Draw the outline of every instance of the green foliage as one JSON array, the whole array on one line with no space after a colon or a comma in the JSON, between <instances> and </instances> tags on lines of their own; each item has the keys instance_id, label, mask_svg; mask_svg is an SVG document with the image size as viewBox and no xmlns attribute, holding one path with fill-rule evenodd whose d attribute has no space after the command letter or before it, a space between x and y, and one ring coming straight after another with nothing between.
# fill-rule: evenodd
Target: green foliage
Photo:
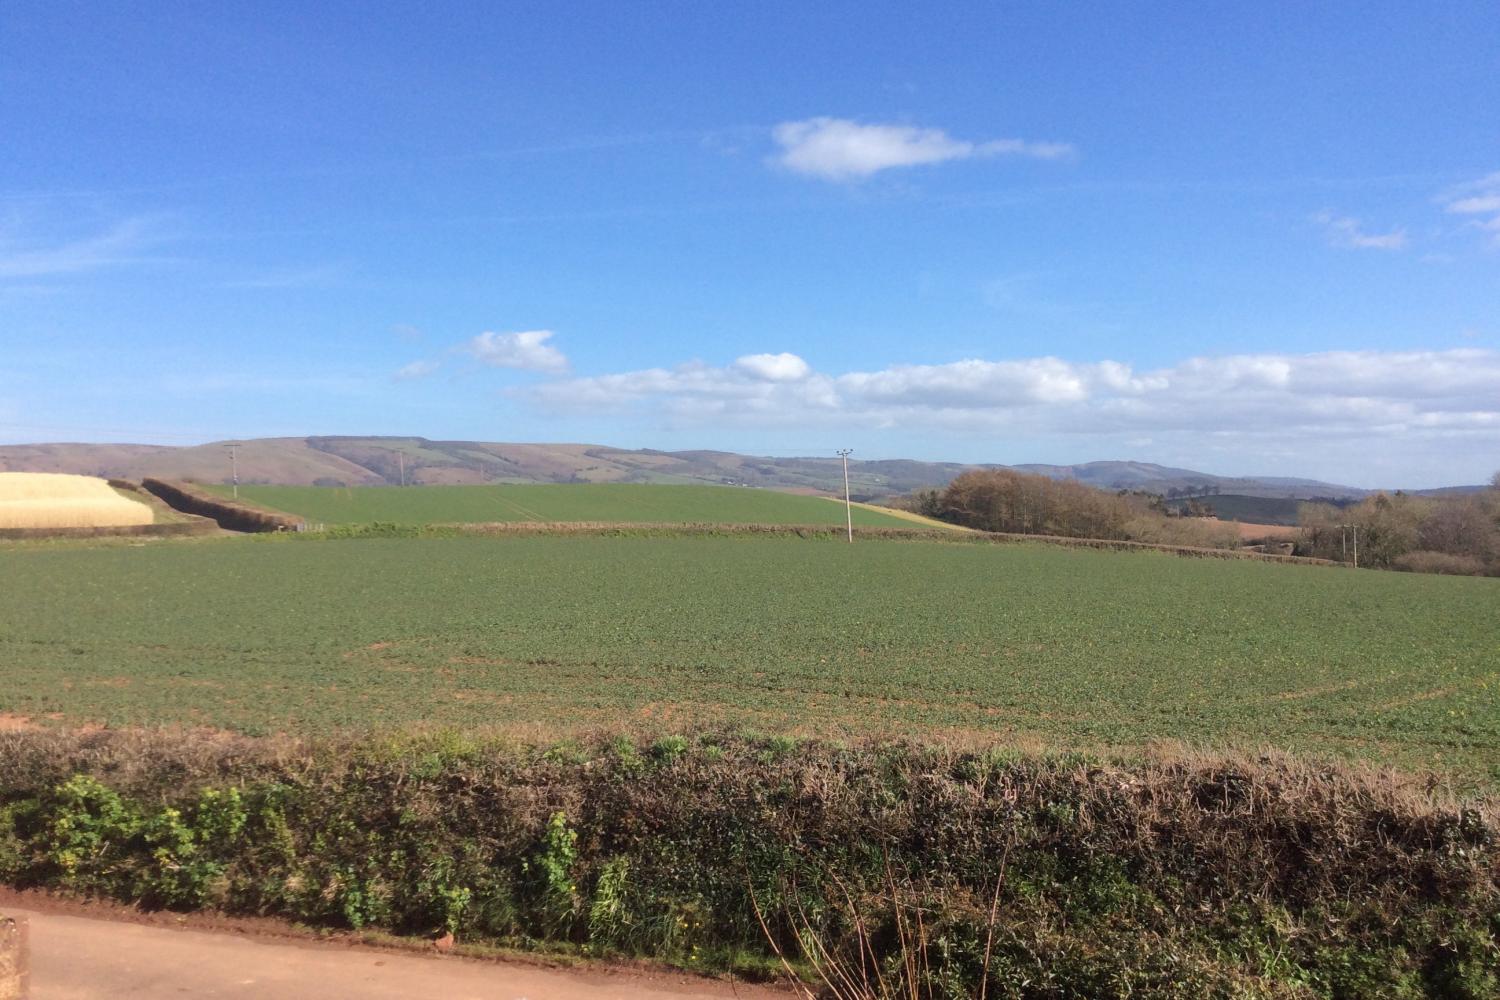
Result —
<instances>
[{"instance_id":1,"label":"green foliage","mask_svg":"<svg viewBox=\"0 0 1500 1000\"><path fill-rule=\"evenodd\" d=\"M57 872L57 881L66 888L89 890L107 884L112 867L139 833L142 823L139 813L125 803L118 794L91 776L75 775L53 790L40 846L42 861Z\"/></svg>"},{"instance_id":2,"label":"green foliage","mask_svg":"<svg viewBox=\"0 0 1500 1000\"><path fill-rule=\"evenodd\" d=\"M577 832L568 826L566 814L560 810L549 817L539 850L522 868L531 877L536 894L536 911L548 936L566 938L580 912L581 897L575 881L574 868L578 859Z\"/></svg>"},{"instance_id":3,"label":"green foliage","mask_svg":"<svg viewBox=\"0 0 1500 1000\"><path fill-rule=\"evenodd\" d=\"M430 745L432 775L463 756L466 728L555 734L559 764L579 757L568 737L627 718L640 725L639 744L619 765L653 755L652 740L703 724L851 738L869 732L1023 734L1047 746L1129 746L1153 739L1350 754L1455 772L1468 781L1494 781L1500 721L1494 649L1500 648L1500 582L1488 579L1347 573L1329 569L1056 548L925 543L811 544L790 538L375 538L346 544L211 542L166 547L0 550L0 575L6 582L0 711L129 725L204 725L249 732L319 733L397 729L417 721L447 730L451 751ZM204 579L234 580L233 587L203 587Z\"/></svg>"},{"instance_id":4,"label":"green foliage","mask_svg":"<svg viewBox=\"0 0 1500 1000\"><path fill-rule=\"evenodd\" d=\"M353 744L175 749L169 736L87 736L91 772L66 774L81 757L76 742L34 733L0 736L0 875L11 884L63 888L152 906L280 915L317 924L488 939L511 946L650 956L701 969L768 969L772 941L801 969L835 961L894 996L970 997L983 979L989 996L1340 1000L1375 996L1488 1000L1500 985L1500 833L1481 802L1467 808L1425 805L1394 781L1322 767L1209 758L1197 764L1119 763L1076 755L965 754L897 744L850 748L802 740L791 754L768 755L768 740L714 737L715 757L692 751L698 740L660 740L644 758L625 740L574 744L566 761L523 747L505 750L435 734L371 747Z\"/></svg>"},{"instance_id":5,"label":"green foliage","mask_svg":"<svg viewBox=\"0 0 1500 1000\"><path fill-rule=\"evenodd\" d=\"M630 861L628 857L616 857L606 860L600 868L589 910L588 927L590 941L596 946L619 950L627 949L633 944L634 916L630 909L630 901L628 896Z\"/></svg>"},{"instance_id":6,"label":"green foliage","mask_svg":"<svg viewBox=\"0 0 1500 1000\"><path fill-rule=\"evenodd\" d=\"M652 746L653 757L660 763L670 763L688 751L691 746L691 742L687 737L680 735L670 735L659 738Z\"/></svg>"}]
</instances>

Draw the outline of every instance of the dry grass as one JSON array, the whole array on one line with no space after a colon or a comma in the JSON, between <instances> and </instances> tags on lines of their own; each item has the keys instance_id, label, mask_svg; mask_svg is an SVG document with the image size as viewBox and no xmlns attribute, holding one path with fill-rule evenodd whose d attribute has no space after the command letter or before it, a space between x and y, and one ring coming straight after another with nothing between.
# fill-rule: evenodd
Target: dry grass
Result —
<instances>
[{"instance_id":1,"label":"dry grass","mask_svg":"<svg viewBox=\"0 0 1500 1000\"><path fill-rule=\"evenodd\" d=\"M121 496L104 479L70 474L0 472L0 528L46 529L136 526L152 524L155 516L148 505Z\"/></svg>"},{"instance_id":2,"label":"dry grass","mask_svg":"<svg viewBox=\"0 0 1500 1000\"><path fill-rule=\"evenodd\" d=\"M1293 541L1297 539L1300 530L1297 526L1264 524L1241 522L1230 522L1236 527L1243 542L1252 543L1270 540L1279 541Z\"/></svg>"},{"instance_id":3,"label":"dry grass","mask_svg":"<svg viewBox=\"0 0 1500 1000\"><path fill-rule=\"evenodd\" d=\"M976 529L930 517L911 511L861 502L854 502L852 506L915 523L952 532L976 532ZM824 497L839 504L845 503L840 497Z\"/></svg>"}]
</instances>

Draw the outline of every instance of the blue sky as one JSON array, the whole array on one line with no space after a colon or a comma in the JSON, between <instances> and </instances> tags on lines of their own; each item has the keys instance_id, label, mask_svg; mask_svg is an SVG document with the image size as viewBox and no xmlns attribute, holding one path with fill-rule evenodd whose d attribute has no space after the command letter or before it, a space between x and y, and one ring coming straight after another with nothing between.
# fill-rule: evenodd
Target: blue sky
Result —
<instances>
[{"instance_id":1,"label":"blue sky","mask_svg":"<svg viewBox=\"0 0 1500 1000\"><path fill-rule=\"evenodd\" d=\"M233 437L352 433L816 454L853 446L857 456L1015 462L1137 458L1225 473L1305 475L1362 485L1417 486L1480 481L1500 466L1500 24L1493 4L978 4L974 5L766 4L76 4L11 0L0 7L0 442L99 440L188 443Z\"/></svg>"}]
</instances>

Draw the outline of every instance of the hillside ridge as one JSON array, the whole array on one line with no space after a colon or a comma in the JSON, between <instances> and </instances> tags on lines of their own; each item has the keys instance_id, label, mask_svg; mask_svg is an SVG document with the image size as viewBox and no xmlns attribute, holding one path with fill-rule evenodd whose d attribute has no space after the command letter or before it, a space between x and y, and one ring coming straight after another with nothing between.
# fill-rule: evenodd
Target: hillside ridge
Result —
<instances>
[{"instance_id":1,"label":"hillside ridge","mask_svg":"<svg viewBox=\"0 0 1500 1000\"><path fill-rule=\"evenodd\" d=\"M730 484L819 493L842 493L842 471L838 458L754 456L715 450L626 449L583 443L484 442L397 436L310 436L251 439L189 446L81 443L0 445L0 471L65 472L128 479L152 477L223 483L230 479L230 444L234 444L240 482L285 485L357 485L606 482ZM1332 483L1287 477L1222 476L1147 462L1100 461L1072 465L1022 464L1008 467L1057 478L1074 479L1101 488L1156 492L1200 490L1264 498L1361 497L1370 491ZM1008 466L893 459L850 461L851 486L856 499L875 499L929 487L940 487L965 470Z\"/></svg>"}]
</instances>

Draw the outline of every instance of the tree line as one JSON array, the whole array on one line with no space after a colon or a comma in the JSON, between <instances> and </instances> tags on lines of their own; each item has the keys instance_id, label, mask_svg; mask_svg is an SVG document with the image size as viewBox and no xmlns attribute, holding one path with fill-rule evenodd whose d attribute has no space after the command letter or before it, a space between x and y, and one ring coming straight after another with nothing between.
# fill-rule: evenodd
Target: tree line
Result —
<instances>
[{"instance_id":1,"label":"tree line","mask_svg":"<svg viewBox=\"0 0 1500 1000\"><path fill-rule=\"evenodd\" d=\"M906 507L920 514L985 531L1104 539L1233 549L1239 545L1238 531L1233 525L1201 518L1169 516L1160 496L1123 490L1114 493L1078 482L1004 469L986 469L963 473L941 490L920 490L907 499Z\"/></svg>"},{"instance_id":2,"label":"tree line","mask_svg":"<svg viewBox=\"0 0 1500 1000\"><path fill-rule=\"evenodd\" d=\"M898 505L931 517L985 531L1148 542L1158 544L1235 548L1241 543L1236 525L1200 516L1172 516L1161 495L1123 490L1113 493L1078 482L1004 469L967 471L940 489L919 490ZM1490 488L1472 495L1435 498L1381 492L1355 503L1310 502L1302 505L1295 554L1354 563L1364 567L1451 574L1500 576L1500 476L1497 472ZM1203 508L1186 510L1187 515L1212 512Z\"/></svg>"},{"instance_id":3,"label":"tree line","mask_svg":"<svg viewBox=\"0 0 1500 1000\"><path fill-rule=\"evenodd\" d=\"M1343 508L1317 503L1303 504L1299 516L1301 531L1295 553L1353 563L1357 552L1359 566L1464 575L1500 575L1500 472L1487 490L1467 496L1434 498L1380 493Z\"/></svg>"}]
</instances>

